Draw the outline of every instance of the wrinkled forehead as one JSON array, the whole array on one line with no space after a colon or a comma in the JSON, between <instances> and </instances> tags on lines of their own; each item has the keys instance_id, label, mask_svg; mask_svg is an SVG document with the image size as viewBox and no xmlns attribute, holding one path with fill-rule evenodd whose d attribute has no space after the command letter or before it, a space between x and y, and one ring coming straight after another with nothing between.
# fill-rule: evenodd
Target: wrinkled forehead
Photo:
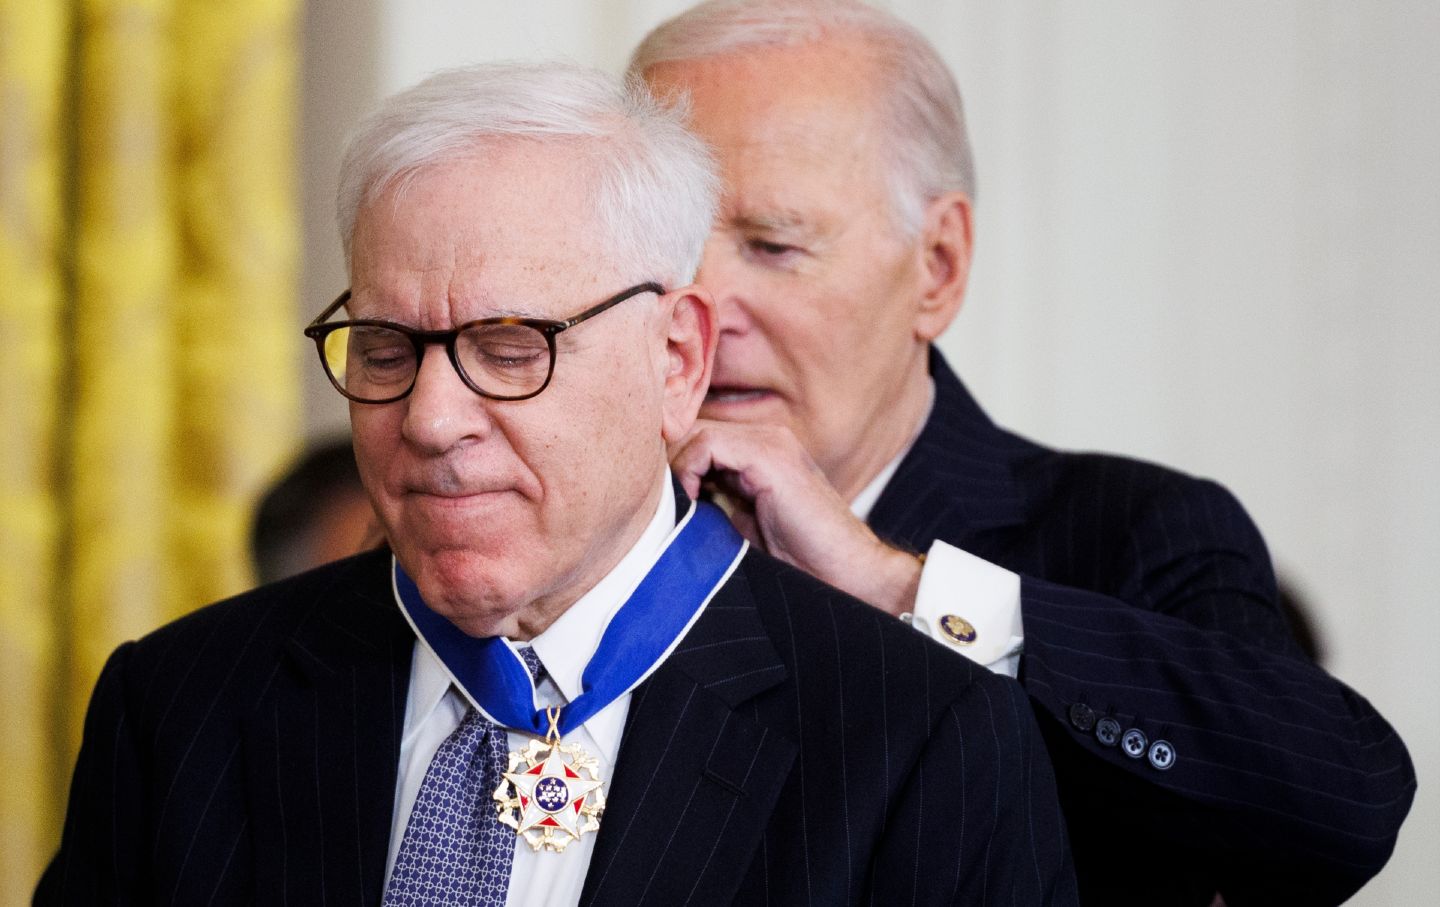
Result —
<instances>
[{"instance_id":1,"label":"wrinkled forehead","mask_svg":"<svg viewBox=\"0 0 1440 907\"><path fill-rule=\"evenodd\" d=\"M482 148L476 153L420 168L395 180L360 209L353 234L351 263L352 317L392 317L412 313L428 319L443 315L464 319L504 315L562 318L618 289L625 268L617 259L594 202L599 171L592 157L572 144L513 140Z\"/></svg>"}]
</instances>

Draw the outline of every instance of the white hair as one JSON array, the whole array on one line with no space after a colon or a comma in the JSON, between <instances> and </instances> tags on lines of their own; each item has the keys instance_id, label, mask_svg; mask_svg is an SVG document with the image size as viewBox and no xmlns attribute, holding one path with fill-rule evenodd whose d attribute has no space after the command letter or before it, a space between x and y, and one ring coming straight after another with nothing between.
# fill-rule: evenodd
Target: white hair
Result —
<instances>
[{"instance_id":1,"label":"white hair","mask_svg":"<svg viewBox=\"0 0 1440 907\"><path fill-rule=\"evenodd\" d=\"M974 200L976 193L975 169L958 85L938 53L916 29L889 13L853 0L708 0L655 27L636 49L627 70L636 77L660 63L693 60L763 48L796 46L838 36L853 36L862 40L880 65L880 122L885 134L887 178L894 210L891 215L905 234L913 236L920 230L927 204L945 192L959 190Z\"/></svg>"},{"instance_id":2,"label":"white hair","mask_svg":"<svg viewBox=\"0 0 1440 907\"><path fill-rule=\"evenodd\" d=\"M718 183L710 152L684 126L685 112L658 103L639 79L620 81L597 70L570 64L489 63L441 71L382 102L351 136L342 161L337 199L337 220L348 265L357 213L389 188L403 185L422 169L463 159L483 158L487 144L510 139L570 142L597 165L592 202L620 264L635 266L638 279L654 280L669 288L691 282L714 218Z\"/></svg>"}]
</instances>

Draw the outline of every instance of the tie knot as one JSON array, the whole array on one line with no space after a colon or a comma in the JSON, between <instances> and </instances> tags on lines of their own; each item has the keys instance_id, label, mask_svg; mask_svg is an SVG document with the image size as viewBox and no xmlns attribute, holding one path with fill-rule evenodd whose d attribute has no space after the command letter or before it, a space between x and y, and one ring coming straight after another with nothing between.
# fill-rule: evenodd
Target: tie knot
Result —
<instances>
[{"instance_id":1,"label":"tie knot","mask_svg":"<svg viewBox=\"0 0 1440 907\"><path fill-rule=\"evenodd\" d=\"M534 682L538 685L545 675L545 669L538 654L532 646L518 647L518 652Z\"/></svg>"}]
</instances>

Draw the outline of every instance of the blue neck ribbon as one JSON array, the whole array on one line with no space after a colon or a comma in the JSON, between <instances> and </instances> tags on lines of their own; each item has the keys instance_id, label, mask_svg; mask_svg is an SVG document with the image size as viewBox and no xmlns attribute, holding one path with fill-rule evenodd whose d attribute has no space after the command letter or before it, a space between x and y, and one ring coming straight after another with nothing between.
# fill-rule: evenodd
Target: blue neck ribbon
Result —
<instances>
[{"instance_id":1,"label":"blue neck ribbon","mask_svg":"<svg viewBox=\"0 0 1440 907\"><path fill-rule=\"evenodd\" d=\"M610 619L597 648L582 674L582 693L560 709L558 729L561 736L578 727L617 698L633 690L664 661L744 555L747 544L716 506L702 502L693 504L667 540L663 552L629 598ZM502 637L476 638L467 635L448 620L431 610L397 560L393 567L393 580L400 606L421 640L434 652L463 691L486 718L502 726L544 737L549 726L544 709L536 709L533 680L517 652Z\"/></svg>"}]
</instances>

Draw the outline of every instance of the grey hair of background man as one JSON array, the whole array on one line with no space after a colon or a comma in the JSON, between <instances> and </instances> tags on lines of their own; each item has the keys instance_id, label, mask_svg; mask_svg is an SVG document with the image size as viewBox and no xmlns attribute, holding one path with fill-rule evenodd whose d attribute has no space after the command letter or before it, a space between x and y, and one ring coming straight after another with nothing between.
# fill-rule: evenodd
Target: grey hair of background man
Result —
<instances>
[{"instance_id":1,"label":"grey hair of background man","mask_svg":"<svg viewBox=\"0 0 1440 907\"><path fill-rule=\"evenodd\" d=\"M710 152L684 126L685 110L658 103L639 80L621 81L603 72L571 64L489 63L441 71L384 101L351 135L342 161L337 199L337 219L348 267L355 224L360 209L393 186L401 191L410 178L426 168L484 155L487 144L506 141L569 142L595 164L597 177L591 202L621 267L634 267L636 281L655 280L670 289L691 282L714 218L718 182Z\"/></svg>"},{"instance_id":2,"label":"grey hair of background man","mask_svg":"<svg viewBox=\"0 0 1440 907\"><path fill-rule=\"evenodd\" d=\"M887 178L895 207L894 216L904 235L917 235L928 203L947 191L959 190L974 201L976 194L975 170L960 93L952 74L934 48L916 29L889 13L852 0L712 0L696 6L656 27L638 46L628 67L633 77L660 63L693 60L762 48L796 46L836 36L854 35L865 42L881 67L880 128L886 130L882 144L887 150Z\"/></svg>"}]
</instances>

